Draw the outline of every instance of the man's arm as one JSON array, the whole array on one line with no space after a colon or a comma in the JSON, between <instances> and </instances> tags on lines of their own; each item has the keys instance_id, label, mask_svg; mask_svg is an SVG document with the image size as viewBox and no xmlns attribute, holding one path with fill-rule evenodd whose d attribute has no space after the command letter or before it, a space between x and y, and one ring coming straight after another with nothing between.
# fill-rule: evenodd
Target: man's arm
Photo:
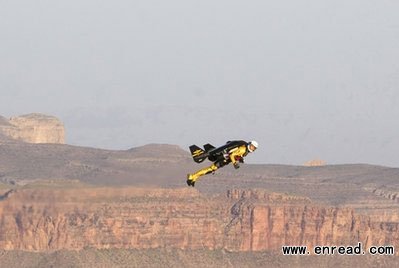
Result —
<instances>
[{"instance_id":1,"label":"man's arm","mask_svg":"<svg viewBox=\"0 0 399 268\"><path fill-rule=\"evenodd\" d=\"M243 156L246 152L246 146L244 145L239 147L230 153L230 159L232 162L234 167L237 169L239 168L239 164L237 159L239 159L243 157Z\"/></svg>"}]
</instances>

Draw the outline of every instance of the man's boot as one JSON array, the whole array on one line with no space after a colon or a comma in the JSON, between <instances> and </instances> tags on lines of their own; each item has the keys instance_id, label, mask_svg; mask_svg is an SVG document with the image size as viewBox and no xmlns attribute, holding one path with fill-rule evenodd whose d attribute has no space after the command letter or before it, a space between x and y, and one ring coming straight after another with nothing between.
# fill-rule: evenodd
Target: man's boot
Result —
<instances>
[{"instance_id":1,"label":"man's boot","mask_svg":"<svg viewBox=\"0 0 399 268\"><path fill-rule=\"evenodd\" d=\"M194 187L195 183L194 179L193 181L193 176L191 174L187 174L187 181L186 181L188 186L190 186Z\"/></svg>"}]
</instances>

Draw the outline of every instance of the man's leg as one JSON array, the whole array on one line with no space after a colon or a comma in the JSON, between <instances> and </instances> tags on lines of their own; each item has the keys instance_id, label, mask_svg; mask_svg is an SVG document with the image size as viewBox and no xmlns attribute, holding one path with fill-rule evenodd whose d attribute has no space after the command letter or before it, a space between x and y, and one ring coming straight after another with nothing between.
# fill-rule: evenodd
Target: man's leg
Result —
<instances>
[{"instance_id":1,"label":"man's leg","mask_svg":"<svg viewBox=\"0 0 399 268\"><path fill-rule=\"evenodd\" d=\"M200 170L193 174L188 174L187 177L187 184L194 187L195 182L197 181L199 177L213 172L217 170L218 169L218 165L216 164L212 164L212 165L206 168L204 168Z\"/></svg>"}]
</instances>

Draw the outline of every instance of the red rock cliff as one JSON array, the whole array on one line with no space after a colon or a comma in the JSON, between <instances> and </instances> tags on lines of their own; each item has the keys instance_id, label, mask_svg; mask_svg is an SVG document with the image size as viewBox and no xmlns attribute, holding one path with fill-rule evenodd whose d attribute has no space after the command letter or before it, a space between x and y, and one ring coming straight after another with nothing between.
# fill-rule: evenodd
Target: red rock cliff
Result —
<instances>
[{"instance_id":1,"label":"red rock cliff","mask_svg":"<svg viewBox=\"0 0 399 268\"><path fill-rule=\"evenodd\" d=\"M201 195L193 189L166 189L102 188L87 188L85 189L55 189L49 190L29 189L6 192L0 196L0 249L14 249L40 251L63 249L81 249L86 247L105 248L135 248L139 249L156 248L207 249L224 249L238 251L280 250L282 245L354 245L360 242L367 246L371 244L382 245L392 244L398 246L399 236L399 223L373 222L367 217L355 214L352 209L316 206L309 199L265 192L260 190L229 191L226 197L209 198Z\"/></svg>"}]
</instances>

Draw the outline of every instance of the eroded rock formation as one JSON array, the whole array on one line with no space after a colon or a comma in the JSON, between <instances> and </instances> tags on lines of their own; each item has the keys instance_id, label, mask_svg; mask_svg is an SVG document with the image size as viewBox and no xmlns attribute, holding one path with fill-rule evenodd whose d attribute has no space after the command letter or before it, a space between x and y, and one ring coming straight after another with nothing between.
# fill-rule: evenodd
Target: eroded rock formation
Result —
<instances>
[{"instance_id":1,"label":"eroded rock formation","mask_svg":"<svg viewBox=\"0 0 399 268\"><path fill-rule=\"evenodd\" d=\"M41 114L33 113L35 114L21 115L23 116L11 117L8 121L5 117L0 117L0 137L2 136L9 139L18 140L30 143L50 143L65 144L65 132L63 124L60 120L55 117Z\"/></svg>"},{"instance_id":2,"label":"eroded rock formation","mask_svg":"<svg viewBox=\"0 0 399 268\"><path fill-rule=\"evenodd\" d=\"M318 159L313 159L315 160L310 160L305 163L304 166L311 167L325 166L326 165L326 161Z\"/></svg>"},{"instance_id":3,"label":"eroded rock formation","mask_svg":"<svg viewBox=\"0 0 399 268\"><path fill-rule=\"evenodd\" d=\"M28 189L9 192L4 191L0 204L0 249L41 251L62 249L103 248L131 248L138 249L161 248L190 249L223 249L235 251L281 250L281 245L355 245L360 241L364 246L389 244L399 246L399 223L373 222L366 216L357 215L352 209L320 206L313 204L307 198L291 197L261 190L230 190L226 196L206 197L192 189L88 188L79 189Z\"/></svg>"}]
</instances>

